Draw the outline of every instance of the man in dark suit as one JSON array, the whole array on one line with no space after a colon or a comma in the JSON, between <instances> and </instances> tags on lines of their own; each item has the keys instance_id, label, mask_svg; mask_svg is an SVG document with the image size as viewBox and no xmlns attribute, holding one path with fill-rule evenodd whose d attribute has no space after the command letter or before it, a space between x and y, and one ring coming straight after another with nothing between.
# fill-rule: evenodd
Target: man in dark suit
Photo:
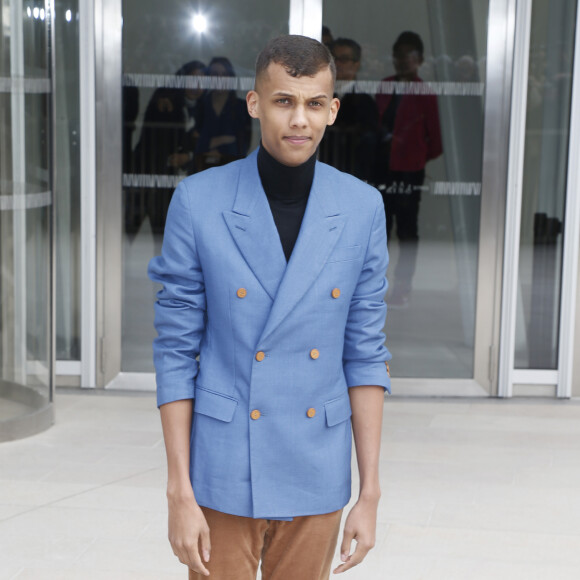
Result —
<instances>
[{"instance_id":1,"label":"man in dark suit","mask_svg":"<svg viewBox=\"0 0 580 580\"><path fill-rule=\"evenodd\" d=\"M374 159L378 121L378 113L375 101L370 95L359 92L357 88L357 75L361 65L362 49L356 41L346 38L340 38L332 43L332 52L336 66L337 76L336 96L340 99L340 108L334 125L328 127L320 149L320 160L355 176L364 181L371 181Z\"/></svg>"}]
</instances>

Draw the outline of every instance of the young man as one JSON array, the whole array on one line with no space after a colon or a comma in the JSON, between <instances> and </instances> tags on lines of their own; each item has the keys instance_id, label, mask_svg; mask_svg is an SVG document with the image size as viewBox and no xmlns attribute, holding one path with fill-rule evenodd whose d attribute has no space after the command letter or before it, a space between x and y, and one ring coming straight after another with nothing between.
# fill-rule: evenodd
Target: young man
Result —
<instances>
[{"instance_id":1,"label":"young man","mask_svg":"<svg viewBox=\"0 0 580 580\"><path fill-rule=\"evenodd\" d=\"M175 554L190 568L190 578L254 580L261 559L263 580L320 580L328 578L343 509L350 497L351 415L361 482L358 501L347 517L341 548L340 573L359 563L374 544L379 487L378 467L384 388L389 388L388 353L383 344L387 259L384 209L379 193L362 182L316 161L316 152L326 126L334 121L340 103L333 97L334 65L328 49L316 41L302 36L284 36L270 41L257 60L255 89L247 94L248 112L261 123L262 146L246 159L191 176L177 187L168 216L162 256L151 260L150 277L163 284L156 306L157 338L154 345L159 403L168 460L169 537ZM351 540L358 542L351 554Z\"/></svg>"}]
</instances>

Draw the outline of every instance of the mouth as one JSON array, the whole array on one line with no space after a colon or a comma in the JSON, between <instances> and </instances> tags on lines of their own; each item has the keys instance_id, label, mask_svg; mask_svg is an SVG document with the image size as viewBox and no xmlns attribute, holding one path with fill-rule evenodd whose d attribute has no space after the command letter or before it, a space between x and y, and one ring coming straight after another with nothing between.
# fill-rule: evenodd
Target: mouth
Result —
<instances>
[{"instance_id":1,"label":"mouth","mask_svg":"<svg viewBox=\"0 0 580 580\"><path fill-rule=\"evenodd\" d=\"M310 137L302 136L287 136L283 139L290 143L294 145L301 145L306 143L310 141L311 139Z\"/></svg>"}]
</instances>

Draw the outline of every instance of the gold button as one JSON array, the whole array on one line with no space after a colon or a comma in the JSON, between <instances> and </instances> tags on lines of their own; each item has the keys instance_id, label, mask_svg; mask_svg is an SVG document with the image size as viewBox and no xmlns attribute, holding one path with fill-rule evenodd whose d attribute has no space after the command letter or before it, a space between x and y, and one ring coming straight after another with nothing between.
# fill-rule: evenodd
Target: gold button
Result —
<instances>
[{"instance_id":1,"label":"gold button","mask_svg":"<svg viewBox=\"0 0 580 580\"><path fill-rule=\"evenodd\" d=\"M339 288L334 288L331 293L332 297L335 299L339 298L341 294L341 292Z\"/></svg>"},{"instance_id":2,"label":"gold button","mask_svg":"<svg viewBox=\"0 0 580 580\"><path fill-rule=\"evenodd\" d=\"M250 415L253 420L256 420L260 418L261 414L259 410L253 410Z\"/></svg>"},{"instance_id":3,"label":"gold button","mask_svg":"<svg viewBox=\"0 0 580 580\"><path fill-rule=\"evenodd\" d=\"M310 357L315 360L318 358L319 358L320 354L318 350L316 349L312 349L310 352Z\"/></svg>"},{"instance_id":4,"label":"gold button","mask_svg":"<svg viewBox=\"0 0 580 580\"><path fill-rule=\"evenodd\" d=\"M387 373L390 379L390 370L389 363L387 362L385 362Z\"/></svg>"},{"instance_id":5,"label":"gold button","mask_svg":"<svg viewBox=\"0 0 580 580\"><path fill-rule=\"evenodd\" d=\"M313 408L309 408L306 414L309 418L313 418L316 414L316 410Z\"/></svg>"},{"instance_id":6,"label":"gold button","mask_svg":"<svg viewBox=\"0 0 580 580\"><path fill-rule=\"evenodd\" d=\"M240 298L245 298L247 294L247 290L244 288L239 288L237 291L237 296Z\"/></svg>"},{"instance_id":7,"label":"gold button","mask_svg":"<svg viewBox=\"0 0 580 580\"><path fill-rule=\"evenodd\" d=\"M265 357L265 353L262 351L260 351L256 353L255 357L258 362L259 362L263 361Z\"/></svg>"}]
</instances>

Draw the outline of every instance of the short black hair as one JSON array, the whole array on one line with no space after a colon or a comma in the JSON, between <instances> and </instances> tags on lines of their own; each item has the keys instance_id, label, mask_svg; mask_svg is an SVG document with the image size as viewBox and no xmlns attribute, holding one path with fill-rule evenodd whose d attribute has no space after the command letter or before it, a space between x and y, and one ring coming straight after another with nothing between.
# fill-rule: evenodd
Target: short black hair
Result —
<instances>
[{"instance_id":1,"label":"short black hair","mask_svg":"<svg viewBox=\"0 0 580 580\"><path fill-rule=\"evenodd\" d=\"M354 60L357 62L361 61L362 51L360 44L352 39L346 38L337 38L332 44L332 48L339 46L344 46L350 48L352 52Z\"/></svg>"},{"instance_id":2,"label":"short black hair","mask_svg":"<svg viewBox=\"0 0 580 580\"><path fill-rule=\"evenodd\" d=\"M176 73L177 76L191 75L195 73L195 71L203 71L205 74L206 66L203 62L197 60L193 60L183 65Z\"/></svg>"},{"instance_id":3,"label":"short black hair","mask_svg":"<svg viewBox=\"0 0 580 580\"><path fill-rule=\"evenodd\" d=\"M270 40L258 56L256 62L256 79L265 72L269 65L273 63L283 66L288 74L294 77L314 76L326 67L330 69L333 81L336 77L336 67L332 56L328 48L318 41L309 37L298 35L282 35Z\"/></svg>"},{"instance_id":4,"label":"short black hair","mask_svg":"<svg viewBox=\"0 0 580 580\"><path fill-rule=\"evenodd\" d=\"M393 46L393 52L402 45L412 46L416 50L418 51L421 57L423 57L424 50L424 46L423 42L421 38L417 33L410 31L403 31L396 40Z\"/></svg>"}]
</instances>

